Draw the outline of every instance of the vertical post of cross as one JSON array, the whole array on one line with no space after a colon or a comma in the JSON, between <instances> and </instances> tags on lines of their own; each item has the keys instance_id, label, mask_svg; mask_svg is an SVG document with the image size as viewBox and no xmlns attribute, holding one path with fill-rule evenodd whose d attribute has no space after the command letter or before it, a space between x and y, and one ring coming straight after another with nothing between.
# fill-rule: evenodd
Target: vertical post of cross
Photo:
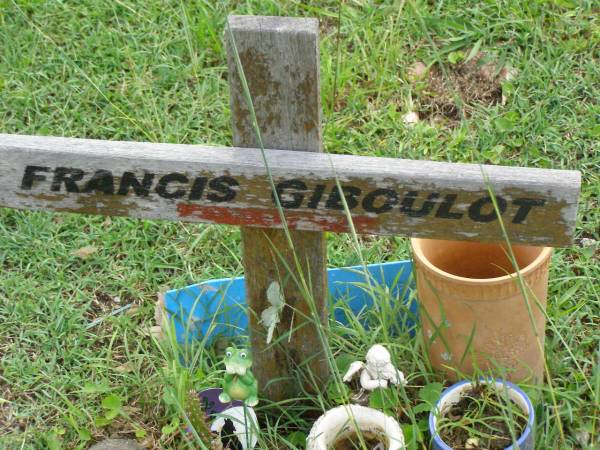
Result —
<instances>
[{"instance_id":1,"label":"vertical post of cross","mask_svg":"<svg viewBox=\"0 0 600 450\"><path fill-rule=\"evenodd\" d=\"M291 250L283 230L243 227L241 231L246 285L246 295L249 308L251 345L254 359L253 369L262 393L273 401L291 398L303 389L311 391L328 377L328 367L317 327L327 325L326 276L326 250L324 233L290 230L293 246ZM322 152L319 59L318 20L311 19L253 16L229 16L228 22L248 85L264 146L268 148L318 152ZM228 44L228 63L234 147L258 148L258 142L236 64L229 33L225 33ZM280 283L286 303L271 344L267 346L265 328L260 321L262 312L271 305L267 300L267 290L273 281ZM313 317L309 303L298 282L300 276L309 284L310 297L316 306L317 318ZM298 374L311 374L301 386L291 378L299 368Z\"/></svg>"}]
</instances>

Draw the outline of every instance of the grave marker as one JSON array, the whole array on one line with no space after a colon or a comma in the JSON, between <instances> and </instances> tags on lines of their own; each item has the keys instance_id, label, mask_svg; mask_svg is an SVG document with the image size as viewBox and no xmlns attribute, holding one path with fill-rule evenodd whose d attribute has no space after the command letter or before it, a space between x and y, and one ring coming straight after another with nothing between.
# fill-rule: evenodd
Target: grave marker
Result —
<instances>
[{"instance_id":1,"label":"grave marker","mask_svg":"<svg viewBox=\"0 0 600 450\"><path fill-rule=\"evenodd\" d=\"M318 32L317 20L265 17L230 17L229 21L252 96L265 148L265 153L291 234L301 271L309 282L322 326L327 323L324 231L345 232L350 230L336 183L338 179L358 233L389 235L399 234L453 240L504 241L492 206L484 174L495 193L508 234L513 243L557 247L570 245L574 234L581 173L573 171L432 162L321 153ZM264 392L277 401L299 391L287 378L300 362L308 361L316 380L325 380L328 372L315 325L305 318L310 315L304 295L295 282L286 279L286 265L296 272L297 266L285 237L264 164L250 120L230 46L229 61L234 148L126 142L0 134L0 207L228 224L242 226L244 258L255 364L255 372ZM266 345L264 328L259 322L261 312L267 307L266 290L272 281L282 281L285 300L297 310L285 307L275 337L292 333L273 346Z\"/></svg>"}]
</instances>

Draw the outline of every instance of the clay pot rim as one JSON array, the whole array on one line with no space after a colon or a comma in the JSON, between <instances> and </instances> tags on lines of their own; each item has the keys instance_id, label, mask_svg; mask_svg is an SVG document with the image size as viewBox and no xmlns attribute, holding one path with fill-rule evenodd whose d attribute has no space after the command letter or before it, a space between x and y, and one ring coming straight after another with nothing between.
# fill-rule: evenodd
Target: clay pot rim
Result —
<instances>
[{"instance_id":1,"label":"clay pot rim","mask_svg":"<svg viewBox=\"0 0 600 450\"><path fill-rule=\"evenodd\" d=\"M499 277L485 278L473 278L463 277L444 271L432 264L424 254L421 247L421 242L430 239L422 238L410 238L411 242L411 246L416 260L424 265L435 275L448 281L458 282L463 284L480 285L500 284L517 279L517 271ZM522 277L523 277L536 270L550 257L553 251L553 247L537 247L542 250L533 261L519 271Z\"/></svg>"},{"instance_id":2,"label":"clay pot rim","mask_svg":"<svg viewBox=\"0 0 600 450\"><path fill-rule=\"evenodd\" d=\"M400 425L395 418L390 416L379 410L369 407L353 404L343 404L326 411L315 421L311 429L307 438L307 449L323 450L333 443L332 438L337 439L342 436L341 432L349 423L356 422L351 428L355 426L360 430L381 433L385 440L385 448L388 449L400 450L405 448L404 436Z\"/></svg>"}]
</instances>

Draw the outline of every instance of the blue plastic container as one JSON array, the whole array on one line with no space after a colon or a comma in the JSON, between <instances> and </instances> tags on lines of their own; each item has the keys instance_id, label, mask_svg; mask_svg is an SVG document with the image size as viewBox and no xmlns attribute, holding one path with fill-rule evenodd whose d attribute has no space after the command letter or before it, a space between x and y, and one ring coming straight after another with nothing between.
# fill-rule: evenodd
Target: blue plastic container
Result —
<instances>
[{"instance_id":1,"label":"blue plastic container","mask_svg":"<svg viewBox=\"0 0 600 450\"><path fill-rule=\"evenodd\" d=\"M527 395L516 385L508 381L500 379L495 379L491 380L481 379L481 383L486 383L495 382L498 388L504 388L508 389L508 396L528 415L528 422L526 428L522 434L517 440L516 445L507 446L505 450L534 450L535 443L534 434L535 415L532 403ZM470 389L473 384L471 381L461 381L449 387L443 392L434 409L429 416L429 428L432 438L432 448L435 450L454 450L442 441L437 431L437 422L439 415L444 413L449 404L458 402L462 393Z\"/></svg>"},{"instance_id":2,"label":"blue plastic container","mask_svg":"<svg viewBox=\"0 0 600 450\"><path fill-rule=\"evenodd\" d=\"M243 337L248 335L248 320L244 277L211 280L167 292L164 298L168 317L173 320L178 341L182 343L197 339L206 344L218 337ZM381 296L393 301L392 309L398 316L390 319L400 328L411 330L416 316L416 302L412 300L414 287L412 275L412 261L404 261L367 265L368 278L374 290L368 288L363 266L328 269L328 282L330 305L334 320L342 324L348 324L351 314L366 326L365 311L374 306L373 291L377 299L378 293L388 292Z\"/></svg>"}]
</instances>

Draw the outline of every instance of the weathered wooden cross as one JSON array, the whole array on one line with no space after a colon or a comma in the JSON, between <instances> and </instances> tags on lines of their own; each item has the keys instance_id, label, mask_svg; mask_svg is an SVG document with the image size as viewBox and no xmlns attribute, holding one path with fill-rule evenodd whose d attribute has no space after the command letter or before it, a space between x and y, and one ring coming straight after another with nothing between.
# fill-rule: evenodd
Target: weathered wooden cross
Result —
<instances>
[{"instance_id":1,"label":"weathered wooden cross","mask_svg":"<svg viewBox=\"0 0 600 450\"><path fill-rule=\"evenodd\" d=\"M253 126L231 45L228 50L234 148L28 136L0 134L0 207L228 224L241 226L251 338L257 376L265 394L278 401L298 390L289 379L289 373L307 362L316 381L327 378L327 365L317 327L327 323L325 231L347 232L349 228L342 192L357 233L388 235L398 234L455 240L502 241L498 218L493 207L485 177L494 193L511 242L531 245L568 246L573 238L580 184L580 172L339 155L322 154L318 32L318 20L275 17L231 16L229 24L250 91L275 188L291 232L296 259L286 239ZM315 318L298 283L289 282L282 287L287 305L278 328L280 335L289 332L293 335L267 347L259 314L267 307L266 290L273 281L279 281L289 267L296 271L298 261L303 278L310 281L311 295L317 309Z\"/></svg>"}]
</instances>

